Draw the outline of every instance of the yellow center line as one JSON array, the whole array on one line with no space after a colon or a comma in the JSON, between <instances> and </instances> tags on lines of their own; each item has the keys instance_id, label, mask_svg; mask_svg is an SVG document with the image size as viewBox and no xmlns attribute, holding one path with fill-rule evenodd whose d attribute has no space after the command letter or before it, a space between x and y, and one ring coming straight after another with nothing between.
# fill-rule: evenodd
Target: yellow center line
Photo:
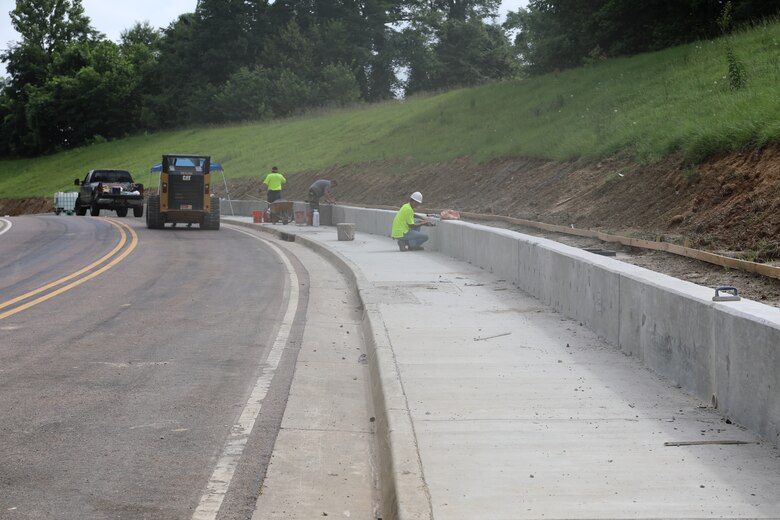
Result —
<instances>
[{"instance_id":1,"label":"yellow center line","mask_svg":"<svg viewBox=\"0 0 780 520\"><path fill-rule=\"evenodd\" d=\"M1 304L0 309L4 308L31 297L54 287L62 284L88 271L101 264L114 255L126 244L127 237L122 228L116 223L110 220L105 219L120 230L120 241L116 247L98 260L78 271L72 274L60 279Z\"/></svg>"},{"instance_id":2,"label":"yellow center line","mask_svg":"<svg viewBox=\"0 0 780 520\"><path fill-rule=\"evenodd\" d=\"M0 320L18 313L40 303L48 300L98 276L117 264L130 254L134 250L137 245L138 241L137 235L133 229L125 224L120 224L111 220L105 219L120 230L121 236L119 244L109 253L97 261L84 268L79 271L45 286L20 296L0 305L0 309L17 302L31 297L44 291L66 282L78 276L104 262L121 249L127 240L127 235L122 231L126 230L131 236L131 242L127 249L118 256L101 268L78 280L20 306L0 314Z\"/></svg>"}]
</instances>

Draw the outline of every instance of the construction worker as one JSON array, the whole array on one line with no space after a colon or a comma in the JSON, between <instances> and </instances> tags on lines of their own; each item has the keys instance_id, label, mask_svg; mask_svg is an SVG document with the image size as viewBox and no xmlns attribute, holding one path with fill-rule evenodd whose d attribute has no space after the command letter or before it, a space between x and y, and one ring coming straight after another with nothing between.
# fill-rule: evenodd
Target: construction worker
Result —
<instances>
[{"instance_id":1,"label":"construction worker","mask_svg":"<svg viewBox=\"0 0 780 520\"><path fill-rule=\"evenodd\" d=\"M271 172L266 177L263 182L267 187L267 202L270 204L275 201L281 199L281 193L283 184L286 183L286 179L282 174L278 173L278 168L274 165Z\"/></svg>"},{"instance_id":2,"label":"construction worker","mask_svg":"<svg viewBox=\"0 0 780 520\"><path fill-rule=\"evenodd\" d=\"M335 200L332 196L330 190L338 185L336 180L319 179L310 186L308 193L308 201L312 210L319 210L319 200L324 197L325 201L331 204L335 204Z\"/></svg>"},{"instance_id":3,"label":"construction worker","mask_svg":"<svg viewBox=\"0 0 780 520\"><path fill-rule=\"evenodd\" d=\"M411 194L409 201L400 208L393 221L391 238L398 240L398 243L400 251L415 250L423 250L422 244L428 240L428 236L419 230L420 226L430 225L429 221L425 218L416 223L414 210L422 204L423 198L421 192L415 192Z\"/></svg>"}]
</instances>

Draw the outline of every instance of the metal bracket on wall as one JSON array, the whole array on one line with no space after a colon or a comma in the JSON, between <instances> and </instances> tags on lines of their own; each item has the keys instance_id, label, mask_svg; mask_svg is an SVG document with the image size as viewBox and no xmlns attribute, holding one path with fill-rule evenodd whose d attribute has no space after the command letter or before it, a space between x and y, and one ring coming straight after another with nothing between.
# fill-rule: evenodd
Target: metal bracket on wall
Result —
<instances>
[{"instance_id":1,"label":"metal bracket on wall","mask_svg":"<svg viewBox=\"0 0 780 520\"><path fill-rule=\"evenodd\" d=\"M715 288L715 296L713 296L712 301L719 302L740 301L741 297L738 295L738 291L736 287L730 286L722 286ZM725 295L720 295L721 291L728 293L730 293Z\"/></svg>"}]
</instances>

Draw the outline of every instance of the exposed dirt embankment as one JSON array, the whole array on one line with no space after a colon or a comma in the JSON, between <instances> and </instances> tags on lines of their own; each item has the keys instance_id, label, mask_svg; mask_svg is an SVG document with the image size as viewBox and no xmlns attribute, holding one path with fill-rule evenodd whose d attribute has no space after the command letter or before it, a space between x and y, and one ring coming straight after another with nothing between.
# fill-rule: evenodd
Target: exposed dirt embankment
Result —
<instances>
[{"instance_id":1,"label":"exposed dirt embankment","mask_svg":"<svg viewBox=\"0 0 780 520\"><path fill-rule=\"evenodd\" d=\"M750 153L729 154L690 168L675 158L649 165L640 165L628 160L617 158L597 162L579 161L564 163L523 159L502 160L478 165L467 159L425 166L410 162L374 162L332 167L327 170L302 172L288 176L285 193L288 198L305 199L309 184L318 178L337 178L341 184L333 191L338 200L345 202L397 206L413 191L422 191L427 207L498 214L637 236L653 237L664 234L664 240L677 241L687 238L691 246L709 250L738 252L750 259L764 260L780 258L780 148L773 147ZM14 215L52 211L52 205L49 199L0 200L0 214ZM265 198L260 189L262 178L231 179L229 186L231 198Z\"/></svg>"},{"instance_id":2,"label":"exposed dirt embankment","mask_svg":"<svg viewBox=\"0 0 780 520\"><path fill-rule=\"evenodd\" d=\"M650 165L642 165L618 158L596 162L580 161L565 163L518 159L476 164L467 159L421 167L410 164L379 162L333 167L327 170L290 175L286 190L288 198L304 199L309 183L318 178L335 178L341 182L334 192L339 201L394 206L403 202L411 191L422 191L427 207L498 214L637 236L653 237L664 235L664 240L677 241L687 238L691 246L709 250L741 252L752 260L780 259L780 148L768 148L757 152L732 154L690 168L675 158ZM257 179L238 179L232 182L231 197L262 197Z\"/></svg>"},{"instance_id":3,"label":"exposed dirt embankment","mask_svg":"<svg viewBox=\"0 0 780 520\"><path fill-rule=\"evenodd\" d=\"M53 200L41 198L24 198L22 199L4 199L0 200L0 216L13 216L25 214L31 214L53 212Z\"/></svg>"}]
</instances>

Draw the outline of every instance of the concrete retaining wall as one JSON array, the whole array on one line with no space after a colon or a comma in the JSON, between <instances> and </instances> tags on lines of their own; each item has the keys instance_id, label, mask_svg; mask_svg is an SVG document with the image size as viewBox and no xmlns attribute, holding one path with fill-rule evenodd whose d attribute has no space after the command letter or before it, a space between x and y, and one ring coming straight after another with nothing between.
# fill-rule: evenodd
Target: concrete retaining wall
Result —
<instances>
[{"instance_id":1,"label":"concrete retaining wall","mask_svg":"<svg viewBox=\"0 0 780 520\"><path fill-rule=\"evenodd\" d=\"M638 356L647 366L704 401L713 404L728 418L756 432L780 448L780 309L747 300L724 303L711 302L714 290L548 240L481 225L456 221L444 221L434 228L424 228L431 238L425 246L495 273L565 315L578 321L628 354ZM354 222L358 232L389 236L394 212L341 206L333 210L333 223Z\"/></svg>"},{"instance_id":2,"label":"concrete retaining wall","mask_svg":"<svg viewBox=\"0 0 780 520\"><path fill-rule=\"evenodd\" d=\"M259 200L236 200L220 199L220 211L221 215L230 216L247 216L251 217L254 211L265 211L268 202Z\"/></svg>"}]
</instances>

